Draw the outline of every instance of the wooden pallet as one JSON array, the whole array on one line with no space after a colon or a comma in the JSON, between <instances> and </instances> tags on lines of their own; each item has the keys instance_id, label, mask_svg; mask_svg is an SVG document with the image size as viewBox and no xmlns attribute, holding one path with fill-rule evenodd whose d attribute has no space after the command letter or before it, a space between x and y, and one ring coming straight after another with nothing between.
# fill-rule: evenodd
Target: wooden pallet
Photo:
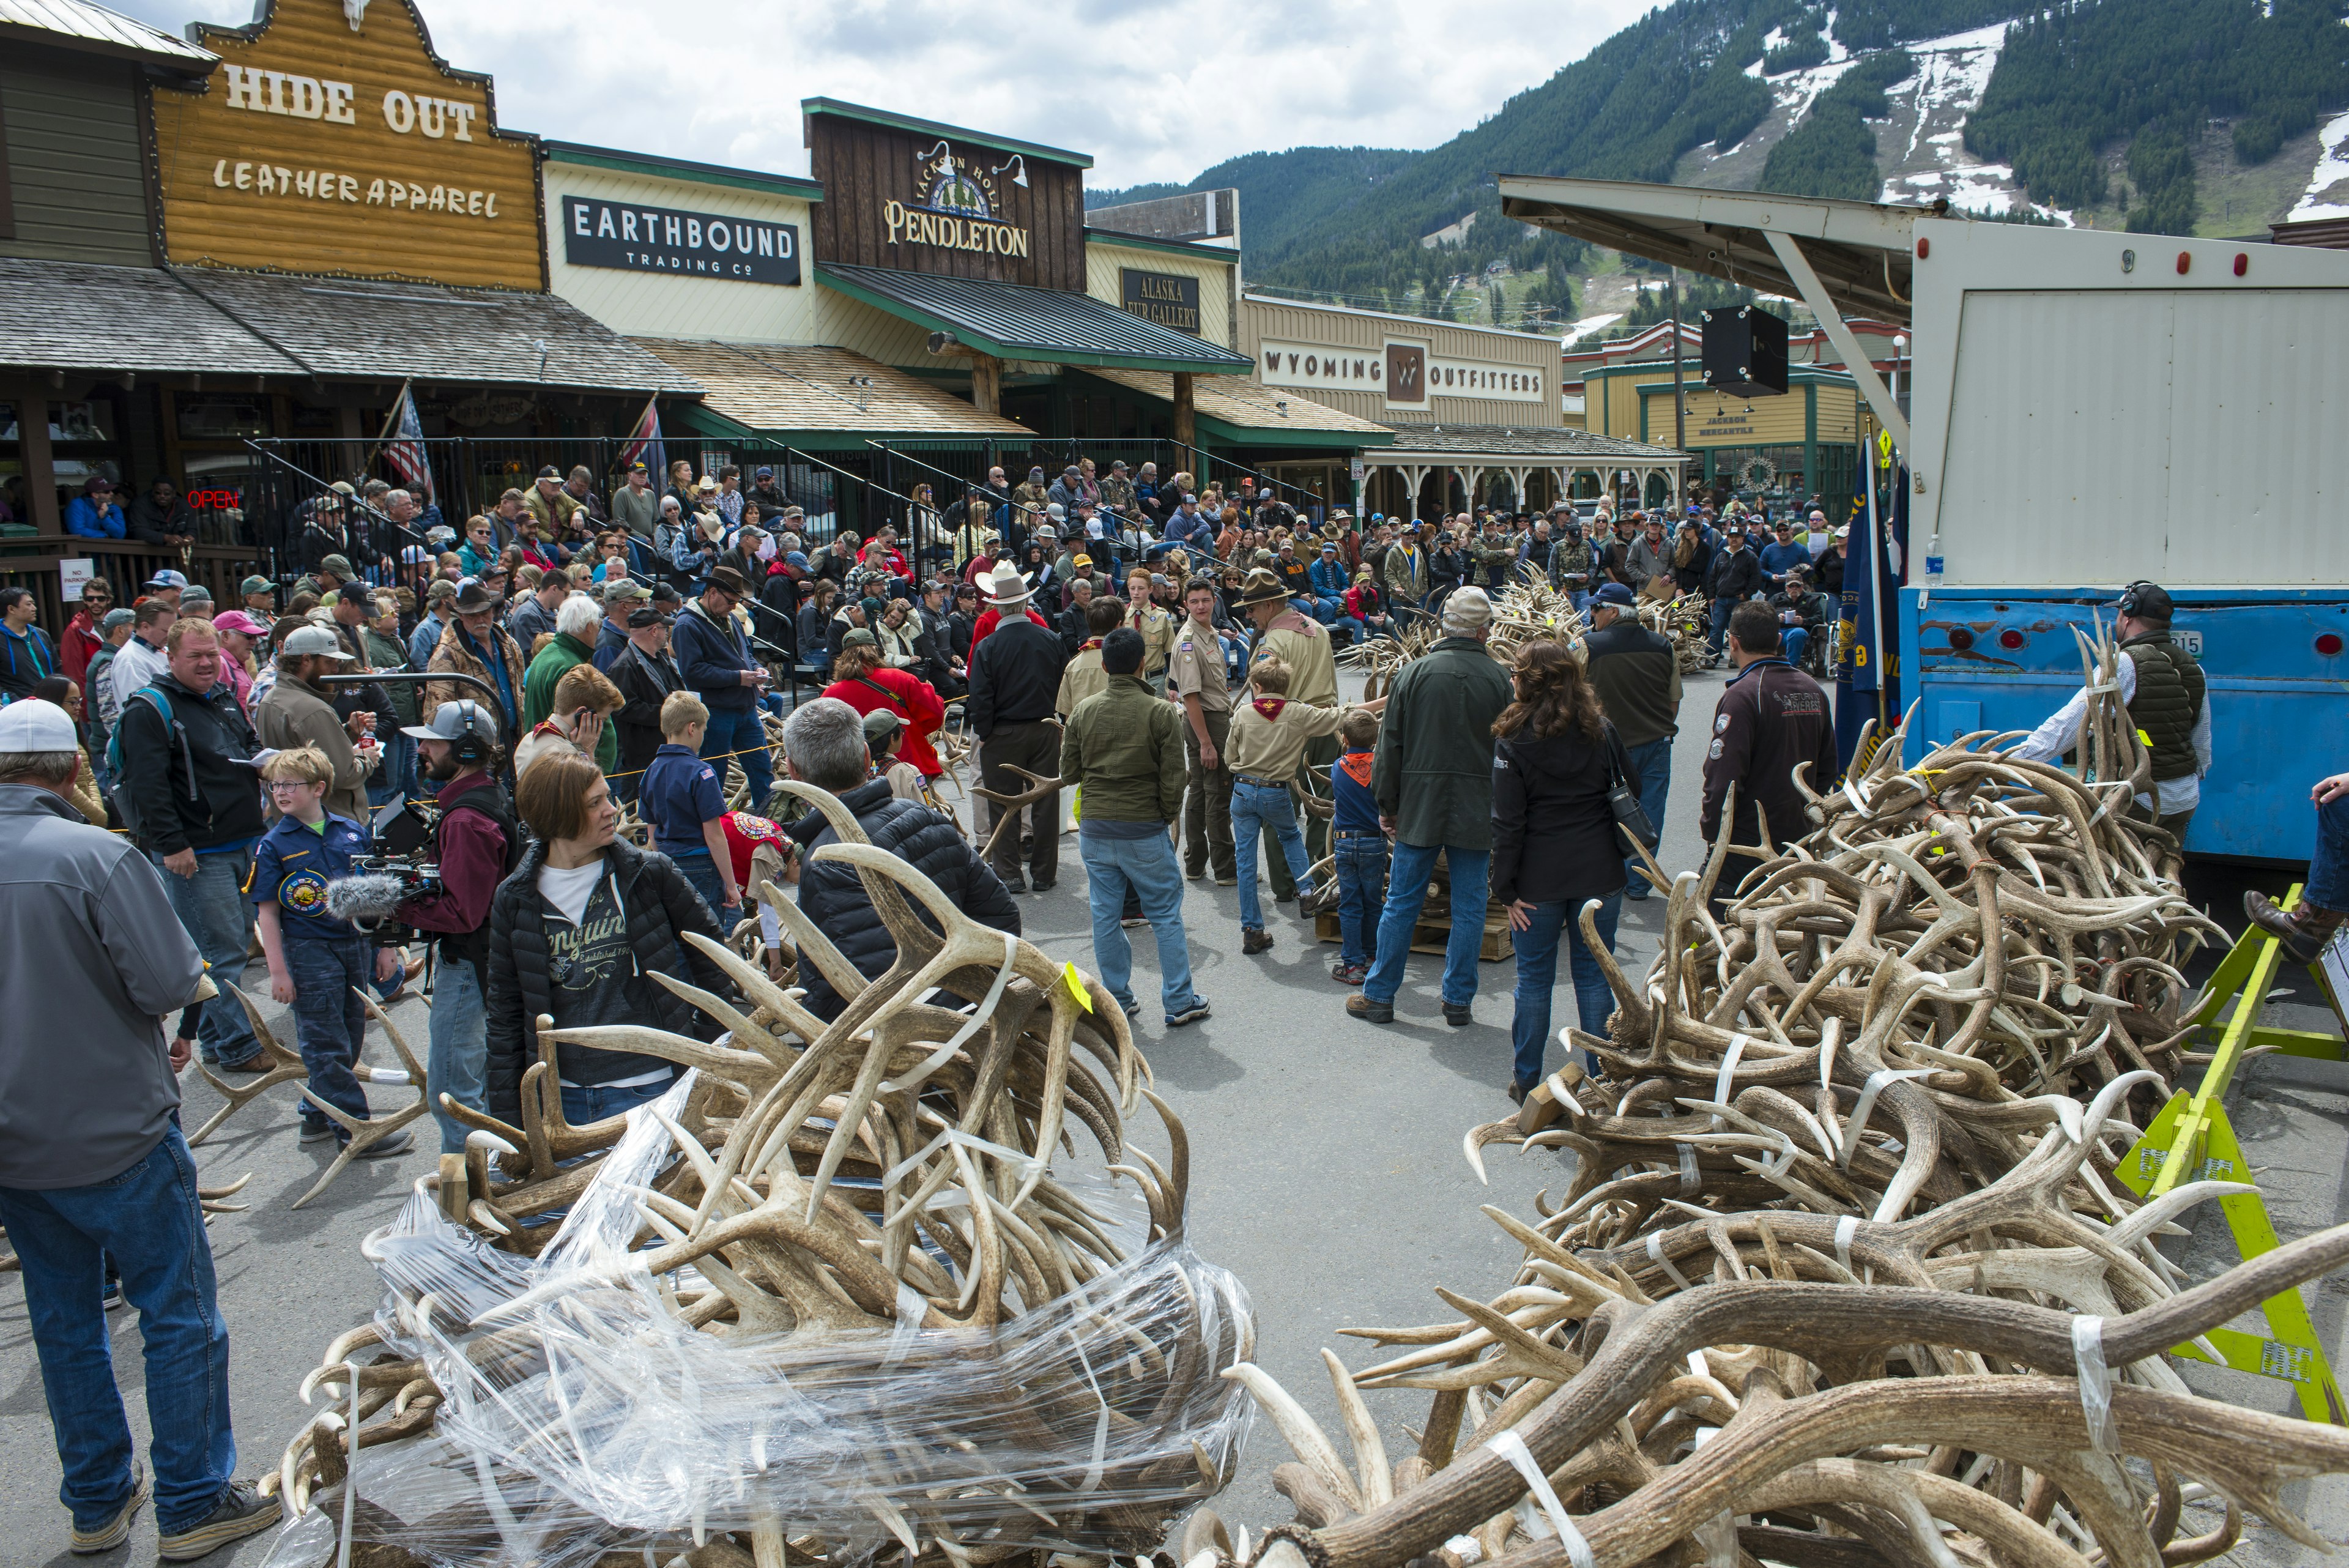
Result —
<instances>
[{"instance_id":1,"label":"wooden pallet","mask_svg":"<svg viewBox=\"0 0 2349 1568\"><path fill-rule=\"evenodd\" d=\"M1514 953L1506 909L1497 906L1488 909L1479 952L1480 961L1495 962ZM1411 947L1413 952L1441 955L1446 951L1450 935L1449 919L1433 922L1423 920L1415 924ZM1342 940L1340 918L1336 911L1324 911L1316 917L1316 936L1321 943L1337 943Z\"/></svg>"}]
</instances>

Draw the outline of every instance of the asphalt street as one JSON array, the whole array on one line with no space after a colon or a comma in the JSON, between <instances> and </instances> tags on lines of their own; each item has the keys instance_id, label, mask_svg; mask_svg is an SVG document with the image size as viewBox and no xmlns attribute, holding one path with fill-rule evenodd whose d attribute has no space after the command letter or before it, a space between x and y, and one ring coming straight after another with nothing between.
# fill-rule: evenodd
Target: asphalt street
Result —
<instances>
[{"instance_id":1,"label":"asphalt street","mask_svg":"<svg viewBox=\"0 0 2349 1568\"><path fill-rule=\"evenodd\" d=\"M1461 1151L1465 1130L1506 1114L1512 961L1483 964L1472 1027L1447 1028L1437 1000L1441 958L1414 955L1392 1027L1352 1022L1328 969L1334 953L1287 912L1272 915L1273 950L1240 957L1237 889L1191 883L1185 908L1192 962L1214 1017L1170 1034L1158 1018L1154 951L1139 929L1134 991L1147 1003L1137 1025L1160 1091L1186 1122L1192 1146L1190 1238L1201 1255L1233 1271L1250 1292L1258 1318L1258 1361L1335 1434L1341 1429L1319 1353L1326 1345L1357 1368L1381 1357L1343 1328L1452 1321L1435 1285L1485 1299L1504 1287L1521 1251L1477 1210L1487 1202L1530 1220L1537 1192L1563 1189L1571 1169L1555 1152L1490 1151L1491 1186L1480 1185ZM242 1113L196 1153L208 1184L251 1173L243 1212L218 1217L211 1231L233 1348L232 1391L243 1474L262 1474L308 1417L294 1391L330 1339L372 1314L381 1293L358 1248L432 1165L429 1121L412 1155L355 1167L305 1209L290 1210L327 1158L295 1142L295 1098L284 1088ZM2349 1218L2349 1068L2269 1057L2249 1064L2230 1104L2281 1232L2288 1238ZM66 1564L67 1519L56 1500L58 1473L18 1280L0 1275L0 1564ZM1674 870L1697 865L1696 798L1718 674L1689 680L1661 860ZM1056 889L1021 899L1029 936L1050 957L1092 967L1083 876L1070 837ZM1268 1475L1288 1454L1268 1423L1258 1422L1237 1480L1213 1506L1253 1532L1291 1518ZM142 1452L146 1437L137 1314L111 1318L118 1376ZM2285 1384L2192 1366L2197 1387L2263 1410L2291 1409ZM1653 958L1663 905L1660 898L1625 905L1618 956L1636 974ZM1391 1457L1411 1452L1427 1395L1371 1394ZM2198 1276L2225 1267L2229 1234L2212 1205L2179 1248ZM2340 1367L2349 1312L2349 1281L2310 1292L2319 1332ZM2231 928L2239 925L2240 872L2198 867L2192 891ZM2328 1482L2292 1489L2333 1538L2349 1531L2349 1491ZM2269 1009L2275 1023L2320 1029L2330 1016L2303 978L2296 999ZM2296 1563L2302 1549L2256 1529L2234 1555L2239 1562ZM197 1126L220 1102L192 1070L185 1078L187 1125ZM94 1561L151 1561L156 1542L151 1512L142 1517L126 1553ZM268 1555L266 1535L207 1561L249 1568ZM424 1008L408 1001L392 1016L421 1055ZM1145 1110L1134 1127L1138 1142L1161 1154L1164 1139ZM1555 998L1554 1025L1573 1016L1570 983ZM376 1089L378 1106L396 1106L411 1091ZM389 1048L370 1038L369 1060L391 1063Z\"/></svg>"}]
</instances>

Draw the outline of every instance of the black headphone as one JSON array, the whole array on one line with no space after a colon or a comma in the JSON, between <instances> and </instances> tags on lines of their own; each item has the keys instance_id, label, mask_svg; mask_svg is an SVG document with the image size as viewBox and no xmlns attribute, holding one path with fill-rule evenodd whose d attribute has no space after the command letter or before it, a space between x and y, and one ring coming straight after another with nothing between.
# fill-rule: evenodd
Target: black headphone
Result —
<instances>
[{"instance_id":1,"label":"black headphone","mask_svg":"<svg viewBox=\"0 0 2349 1568\"><path fill-rule=\"evenodd\" d=\"M2118 612L2135 618L2141 615L2142 594L2144 590L2161 592L2158 585L2144 579L2138 579L2129 584L2123 589L2116 607Z\"/></svg>"},{"instance_id":2,"label":"black headphone","mask_svg":"<svg viewBox=\"0 0 2349 1568\"><path fill-rule=\"evenodd\" d=\"M450 742L453 758L463 764L487 763L494 760L499 750L493 742L482 739L469 724L460 736ZM484 711L471 699L459 699L449 704L469 713Z\"/></svg>"}]
</instances>

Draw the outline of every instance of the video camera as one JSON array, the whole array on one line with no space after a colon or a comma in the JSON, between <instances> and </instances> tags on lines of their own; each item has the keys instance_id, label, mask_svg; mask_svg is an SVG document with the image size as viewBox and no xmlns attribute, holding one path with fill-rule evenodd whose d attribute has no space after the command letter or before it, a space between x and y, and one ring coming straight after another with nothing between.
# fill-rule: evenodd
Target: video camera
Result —
<instances>
[{"instance_id":1,"label":"video camera","mask_svg":"<svg viewBox=\"0 0 2349 1568\"><path fill-rule=\"evenodd\" d=\"M419 932L395 919L399 907L410 899L438 893L443 886L434 853L440 807L429 799L414 799L385 808L374 820L375 841L380 852L353 858L354 874L327 883L325 895L329 915L348 920L381 946L406 946L419 940Z\"/></svg>"}]
</instances>

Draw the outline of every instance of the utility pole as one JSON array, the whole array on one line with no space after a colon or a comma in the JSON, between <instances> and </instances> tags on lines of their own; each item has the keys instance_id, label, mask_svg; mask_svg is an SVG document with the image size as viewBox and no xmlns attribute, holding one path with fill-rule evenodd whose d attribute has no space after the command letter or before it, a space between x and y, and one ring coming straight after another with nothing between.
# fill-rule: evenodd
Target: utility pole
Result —
<instances>
[{"instance_id":1,"label":"utility pole","mask_svg":"<svg viewBox=\"0 0 2349 1568\"><path fill-rule=\"evenodd\" d=\"M1675 397L1675 451L1685 452L1685 393L1683 382L1682 328L1677 277L1677 266L1668 269L1668 302L1670 310L1673 386Z\"/></svg>"}]
</instances>

